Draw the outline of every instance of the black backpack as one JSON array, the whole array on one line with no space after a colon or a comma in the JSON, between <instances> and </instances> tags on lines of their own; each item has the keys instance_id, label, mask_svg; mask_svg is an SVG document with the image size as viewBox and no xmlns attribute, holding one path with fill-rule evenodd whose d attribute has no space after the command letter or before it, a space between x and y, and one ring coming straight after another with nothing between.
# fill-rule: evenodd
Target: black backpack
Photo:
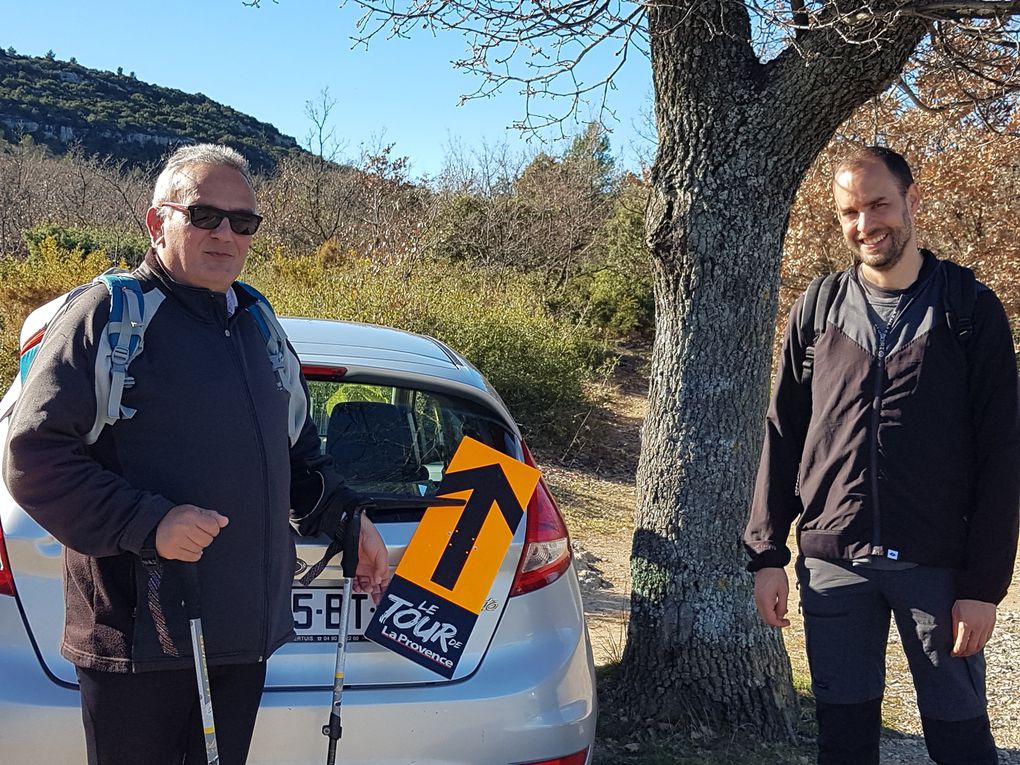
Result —
<instances>
[{"instance_id":1,"label":"black backpack","mask_svg":"<svg viewBox=\"0 0 1020 765\"><path fill-rule=\"evenodd\" d=\"M972 336L972 317L977 294L977 283L973 270L943 259L939 264L944 284L944 307L947 324L951 331L966 348ZM840 271L816 277L808 286L800 315L800 337L811 337L811 343L806 347L802 364L802 383L810 382L813 367L814 347L820 334L825 330L828 313L834 298Z\"/></svg>"}]
</instances>

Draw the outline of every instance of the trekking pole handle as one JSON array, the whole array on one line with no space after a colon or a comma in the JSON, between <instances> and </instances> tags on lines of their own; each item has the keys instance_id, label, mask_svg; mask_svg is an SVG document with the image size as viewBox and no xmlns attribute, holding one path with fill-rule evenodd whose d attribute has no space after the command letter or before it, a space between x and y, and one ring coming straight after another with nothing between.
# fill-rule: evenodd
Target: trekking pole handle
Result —
<instances>
[{"instance_id":1,"label":"trekking pole handle","mask_svg":"<svg viewBox=\"0 0 1020 765\"><path fill-rule=\"evenodd\" d=\"M358 565L360 534L362 514L364 510L364 505L359 505L354 508L346 530L343 545L343 555L341 563L342 574L346 578L351 578L355 576Z\"/></svg>"},{"instance_id":2,"label":"trekking pole handle","mask_svg":"<svg viewBox=\"0 0 1020 765\"><path fill-rule=\"evenodd\" d=\"M182 576L181 580L183 589L185 611L189 621L201 619L201 595L198 564L182 562L180 568Z\"/></svg>"}]
</instances>

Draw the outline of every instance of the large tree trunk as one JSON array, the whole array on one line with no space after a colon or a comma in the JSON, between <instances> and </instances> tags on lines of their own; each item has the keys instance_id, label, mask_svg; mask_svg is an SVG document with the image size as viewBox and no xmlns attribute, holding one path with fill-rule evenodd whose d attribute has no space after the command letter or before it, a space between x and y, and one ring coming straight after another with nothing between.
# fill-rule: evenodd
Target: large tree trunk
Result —
<instances>
[{"instance_id":1,"label":"large tree trunk","mask_svg":"<svg viewBox=\"0 0 1020 765\"><path fill-rule=\"evenodd\" d=\"M638 474L638 509L632 559L633 590L628 639L623 659L621 687L629 706L640 716L693 717L752 730L766 740L785 740L792 734L795 705L788 662L779 632L761 625L752 606L752 584L740 542L762 438L778 290L780 257L789 208L801 177L839 125L861 103L884 88L924 33L916 24L890 36L885 47L864 62L816 60L809 66L792 50L762 66L747 43L752 32L744 6L725 0L649 5L659 142L646 225L653 256L657 318L649 401ZM819 35L815 47L838 45Z\"/></svg>"}]
</instances>

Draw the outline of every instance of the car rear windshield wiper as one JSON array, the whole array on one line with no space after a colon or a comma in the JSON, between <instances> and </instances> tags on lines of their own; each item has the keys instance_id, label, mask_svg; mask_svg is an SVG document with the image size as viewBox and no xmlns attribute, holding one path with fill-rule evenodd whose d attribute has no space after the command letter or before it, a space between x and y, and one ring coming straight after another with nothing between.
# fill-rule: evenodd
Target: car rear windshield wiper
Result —
<instances>
[{"instance_id":1,"label":"car rear windshield wiper","mask_svg":"<svg viewBox=\"0 0 1020 765\"><path fill-rule=\"evenodd\" d=\"M433 496L429 497L383 493L365 495L352 512L351 516L330 542L322 558L308 569L299 581L306 587L322 572L326 566L345 546L346 534L358 534L360 529L360 519L362 512L388 513L424 510L430 507L464 507L465 500ZM357 551L357 542L354 540L352 549Z\"/></svg>"},{"instance_id":2,"label":"car rear windshield wiper","mask_svg":"<svg viewBox=\"0 0 1020 765\"><path fill-rule=\"evenodd\" d=\"M406 510L422 510L432 507L461 507L465 506L465 500L445 497L430 496L405 495L393 493L372 493L365 495L367 510L383 513Z\"/></svg>"},{"instance_id":3,"label":"car rear windshield wiper","mask_svg":"<svg viewBox=\"0 0 1020 765\"><path fill-rule=\"evenodd\" d=\"M370 503L366 510L366 515L374 522L386 523L391 522L415 522L420 521L424 511L431 507L463 507L466 501L459 499L454 499L432 495L422 496L380 492L381 493L367 493L366 498Z\"/></svg>"}]
</instances>

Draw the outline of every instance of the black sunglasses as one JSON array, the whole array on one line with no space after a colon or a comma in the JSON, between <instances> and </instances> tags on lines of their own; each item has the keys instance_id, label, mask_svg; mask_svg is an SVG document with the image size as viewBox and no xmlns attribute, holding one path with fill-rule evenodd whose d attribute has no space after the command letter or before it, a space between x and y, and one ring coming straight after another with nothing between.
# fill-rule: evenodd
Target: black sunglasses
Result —
<instances>
[{"instance_id":1,"label":"black sunglasses","mask_svg":"<svg viewBox=\"0 0 1020 765\"><path fill-rule=\"evenodd\" d=\"M197 204L193 205L185 205L173 202L164 202L159 206L164 206L187 213L191 224L197 228L205 230L214 230L218 228L225 217L228 221L231 229L235 234L251 236L256 233L263 218L259 215L254 213L227 211L208 205Z\"/></svg>"}]
</instances>

